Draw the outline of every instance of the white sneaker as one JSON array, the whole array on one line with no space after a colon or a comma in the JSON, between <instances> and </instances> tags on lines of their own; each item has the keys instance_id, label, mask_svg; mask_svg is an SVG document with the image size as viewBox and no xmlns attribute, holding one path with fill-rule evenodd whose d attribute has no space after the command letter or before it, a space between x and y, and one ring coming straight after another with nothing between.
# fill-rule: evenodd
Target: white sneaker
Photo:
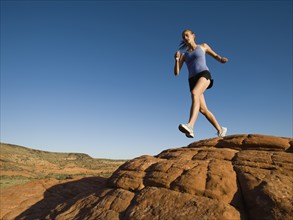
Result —
<instances>
[{"instance_id":1,"label":"white sneaker","mask_svg":"<svg viewBox=\"0 0 293 220\"><path fill-rule=\"evenodd\" d=\"M225 137L227 132L227 128L225 127L221 127L222 129L222 131L217 133L218 137Z\"/></svg>"},{"instance_id":2,"label":"white sneaker","mask_svg":"<svg viewBox=\"0 0 293 220\"><path fill-rule=\"evenodd\" d=\"M188 125L190 124L180 124L179 126L179 130L183 133L189 138L194 138L194 133L193 128Z\"/></svg>"}]
</instances>

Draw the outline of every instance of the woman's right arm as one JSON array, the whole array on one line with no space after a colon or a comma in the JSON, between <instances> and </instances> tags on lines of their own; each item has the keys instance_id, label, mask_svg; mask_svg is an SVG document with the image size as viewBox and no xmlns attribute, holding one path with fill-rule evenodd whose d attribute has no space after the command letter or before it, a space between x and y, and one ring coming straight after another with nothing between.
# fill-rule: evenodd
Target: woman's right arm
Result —
<instances>
[{"instance_id":1,"label":"woman's right arm","mask_svg":"<svg viewBox=\"0 0 293 220\"><path fill-rule=\"evenodd\" d=\"M179 73L184 62L184 54L180 54L180 51L177 51L175 54L175 59L174 72L175 76L179 75Z\"/></svg>"}]
</instances>

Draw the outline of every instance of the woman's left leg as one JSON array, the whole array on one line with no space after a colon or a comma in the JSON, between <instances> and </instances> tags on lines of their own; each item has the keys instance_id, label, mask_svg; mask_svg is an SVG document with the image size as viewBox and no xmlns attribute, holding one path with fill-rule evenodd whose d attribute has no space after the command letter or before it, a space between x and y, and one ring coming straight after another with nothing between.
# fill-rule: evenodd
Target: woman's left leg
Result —
<instances>
[{"instance_id":1,"label":"woman's left leg","mask_svg":"<svg viewBox=\"0 0 293 220\"><path fill-rule=\"evenodd\" d=\"M218 132L219 133L223 132L222 131L222 127L220 126L212 112L211 113L207 107L206 102L204 96L204 95L203 93L200 97L200 110L199 110L207 119L215 128Z\"/></svg>"}]
</instances>

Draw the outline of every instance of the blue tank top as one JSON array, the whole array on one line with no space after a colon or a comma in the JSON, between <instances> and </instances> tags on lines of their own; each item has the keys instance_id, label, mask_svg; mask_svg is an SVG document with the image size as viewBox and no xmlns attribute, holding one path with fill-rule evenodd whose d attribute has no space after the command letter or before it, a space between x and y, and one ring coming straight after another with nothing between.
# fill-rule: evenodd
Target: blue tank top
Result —
<instances>
[{"instance_id":1,"label":"blue tank top","mask_svg":"<svg viewBox=\"0 0 293 220\"><path fill-rule=\"evenodd\" d=\"M189 78L190 78L203 71L208 70L209 70L206 64L206 59L205 54L201 47L202 46L197 45L196 49L190 52L186 52L185 55L185 62L187 66L189 73Z\"/></svg>"}]
</instances>

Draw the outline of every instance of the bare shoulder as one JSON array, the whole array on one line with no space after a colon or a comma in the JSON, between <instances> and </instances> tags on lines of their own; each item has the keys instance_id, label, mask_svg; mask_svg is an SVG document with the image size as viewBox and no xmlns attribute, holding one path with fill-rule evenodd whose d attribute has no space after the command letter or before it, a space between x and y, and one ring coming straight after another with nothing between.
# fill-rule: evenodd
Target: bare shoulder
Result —
<instances>
[{"instance_id":1,"label":"bare shoulder","mask_svg":"<svg viewBox=\"0 0 293 220\"><path fill-rule=\"evenodd\" d=\"M200 44L201 48L205 51L209 50L210 48L208 44L207 43L204 43Z\"/></svg>"}]
</instances>

